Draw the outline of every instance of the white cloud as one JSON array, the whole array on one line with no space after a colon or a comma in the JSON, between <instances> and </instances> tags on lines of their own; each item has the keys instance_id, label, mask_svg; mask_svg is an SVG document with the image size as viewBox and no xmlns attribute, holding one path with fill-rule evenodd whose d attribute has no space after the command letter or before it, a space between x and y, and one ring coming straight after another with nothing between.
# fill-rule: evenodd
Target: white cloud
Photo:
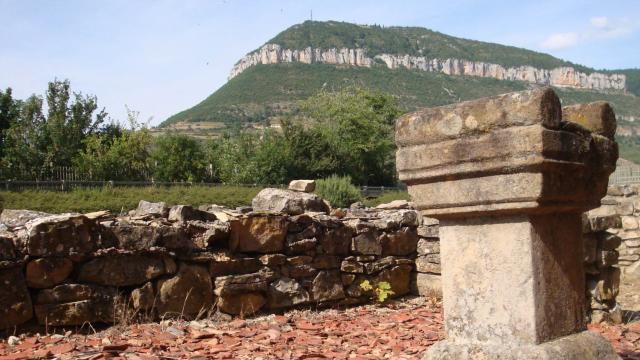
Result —
<instances>
[{"instance_id":1,"label":"white cloud","mask_svg":"<svg viewBox=\"0 0 640 360\"><path fill-rule=\"evenodd\" d=\"M636 31L640 26L640 21L623 18L613 20L605 16L590 17L590 26L578 31L551 34L539 44L541 48L549 50L559 50L564 49L588 42L599 40L608 40L620 38L628 35Z\"/></svg>"},{"instance_id":2,"label":"white cloud","mask_svg":"<svg viewBox=\"0 0 640 360\"><path fill-rule=\"evenodd\" d=\"M601 16L599 17L592 17L590 20L591 25L596 28L606 28L609 22L608 18L605 16Z\"/></svg>"},{"instance_id":3,"label":"white cloud","mask_svg":"<svg viewBox=\"0 0 640 360\"><path fill-rule=\"evenodd\" d=\"M568 48L574 46L578 43L578 34L574 32L569 32L565 33L559 33L553 34L546 38L540 45L544 49L556 50Z\"/></svg>"}]
</instances>

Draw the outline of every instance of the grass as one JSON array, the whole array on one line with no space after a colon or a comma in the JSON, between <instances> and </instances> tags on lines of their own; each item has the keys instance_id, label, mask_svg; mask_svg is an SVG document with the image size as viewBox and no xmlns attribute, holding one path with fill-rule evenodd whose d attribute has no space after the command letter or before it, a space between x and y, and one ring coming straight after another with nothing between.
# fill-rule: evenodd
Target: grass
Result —
<instances>
[{"instance_id":1,"label":"grass","mask_svg":"<svg viewBox=\"0 0 640 360\"><path fill-rule=\"evenodd\" d=\"M0 192L0 203L3 203L4 208L13 209L29 209L52 213L75 212L87 212L103 210L109 210L115 213L126 211L136 208L139 201L143 199L149 201L165 201L168 205L189 204L196 206L204 204L216 204L234 208L238 206L250 205L252 198L262 189L258 187L219 186L212 187L198 186L173 186L171 187L135 187L93 188L78 189L68 192L28 190L17 192Z\"/></svg>"}]
</instances>

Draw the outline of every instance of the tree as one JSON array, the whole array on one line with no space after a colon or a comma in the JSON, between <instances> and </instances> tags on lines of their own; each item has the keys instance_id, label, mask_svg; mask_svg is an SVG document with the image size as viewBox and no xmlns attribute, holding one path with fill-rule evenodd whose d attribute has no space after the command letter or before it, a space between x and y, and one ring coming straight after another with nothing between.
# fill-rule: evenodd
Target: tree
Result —
<instances>
[{"instance_id":1,"label":"tree","mask_svg":"<svg viewBox=\"0 0 640 360\"><path fill-rule=\"evenodd\" d=\"M56 80L49 83L46 94L47 104L47 112L46 117L43 110L43 98L33 95L24 101L14 102L16 109L8 111L0 110L0 126L6 126L6 118L10 118L8 129L4 130L2 148L3 154L2 165L4 174L14 178L23 177L31 179L38 179L44 177L54 167L72 165L74 157L84 149L86 139L94 134L107 117L105 110L98 111L97 98L93 96L85 96L80 93L74 93L72 102L69 80L61 81ZM11 103L9 90L0 97L0 103ZM14 114L18 114L6 116L4 114ZM10 110L13 106L7 106Z\"/></svg>"},{"instance_id":2,"label":"tree","mask_svg":"<svg viewBox=\"0 0 640 360\"><path fill-rule=\"evenodd\" d=\"M92 179L107 180L147 180L151 166L149 150L151 146L151 136L145 124L139 123L137 119L139 113L128 110L129 129L115 123L109 123L100 128L98 132L86 138L84 142L85 149L75 157L74 164L82 173L89 174Z\"/></svg>"},{"instance_id":3,"label":"tree","mask_svg":"<svg viewBox=\"0 0 640 360\"><path fill-rule=\"evenodd\" d=\"M155 180L164 181L203 181L206 176L206 169L205 154L198 140L185 135L171 134L166 134L157 138L152 150L151 157L155 164L153 172Z\"/></svg>"},{"instance_id":4,"label":"tree","mask_svg":"<svg viewBox=\"0 0 640 360\"><path fill-rule=\"evenodd\" d=\"M22 104L18 101L13 99L12 94L12 89L8 87L4 93L1 89L0 92L0 160L3 156L4 152L4 145L5 133L9 128L17 119L19 115L19 109Z\"/></svg>"},{"instance_id":5,"label":"tree","mask_svg":"<svg viewBox=\"0 0 640 360\"><path fill-rule=\"evenodd\" d=\"M356 184L371 185L390 184L395 182L393 122L401 114L396 101L392 96L380 93L373 93L369 90L353 86L349 86L339 91L331 92L324 90L304 101L301 106L302 113L310 119L312 124L328 143L328 153L335 157L336 163L335 171L339 175L350 175Z\"/></svg>"}]
</instances>

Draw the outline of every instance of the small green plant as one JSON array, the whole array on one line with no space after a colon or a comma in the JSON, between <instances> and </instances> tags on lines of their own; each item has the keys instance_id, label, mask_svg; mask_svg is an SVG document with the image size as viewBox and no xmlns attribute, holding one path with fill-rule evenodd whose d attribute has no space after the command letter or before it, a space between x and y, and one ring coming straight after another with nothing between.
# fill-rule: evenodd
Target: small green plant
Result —
<instances>
[{"instance_id":1,"label":"small green plant","mask_svg":"<svg viewBox=\"0 0 640 360\"><path fill-rule=\"evenodd\" d=\"M352 184L349 176L342 177L335 175L333 175L327 178L318 180L316 183L316 194L325 199L334 207L348 207L349 205L362 199L362 195L359 189Z\"/></svg>"},{"instance_id":2,"label":"small green plant","mask_svg":"<svg viewBox=\"0 0 640 360\"><path fill-rule=\"evenodd\" d=\"M395 294L391 289L391 285L387 282L379 282L375 288L368 280L363 280L360 285L360 288L365 291L374 291L377 297L378 302L382 303L391 295Z\"/></svg>"}]
</instances>

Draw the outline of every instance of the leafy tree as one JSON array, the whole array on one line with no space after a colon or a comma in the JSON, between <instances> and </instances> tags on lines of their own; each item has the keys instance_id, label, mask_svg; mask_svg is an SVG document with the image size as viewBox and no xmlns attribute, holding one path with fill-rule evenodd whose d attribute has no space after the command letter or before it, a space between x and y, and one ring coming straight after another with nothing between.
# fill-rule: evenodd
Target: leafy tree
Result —
<instances>
[{"instance_id":1,"label":"leafy tree","mask_svg":"<svg viewBox=\"0 0 640 360\"><path fill-rule=\"evenodd\" d=\"M8 128L16 121L19 115L19 110L21 103L12 97L12 88L7 88L4 92L0 89L0 160L4 153L4 143L5 133Z\"/></svg>"},{"instance_id":2,"label":"leafy tree","mask_svg":"<svg viewBox=\"0 0 640 360\"><path fill-rule=\"evenodd\" d=\"M364 185L385 184L393 183L395 179L393 125L395 118L400 115L400 111L394 98L389 95L378 93L373 93L367 89L351 86L338 91L331 92L324 90L304 101L301 107L304 114L309 117L319 133L326 139L329 149L329 153L336 157L336 173L340 175L350 175L355 183Z\"/></svg>"},{"instance_id":3,"label":"leafy tree","mask_svg":"<svg viewBox=\"0 0 640 360\"><path fill-rule=\"evenodd\" d=\"M185 135L171 134L166 134L157 138L152 150L151 157L155 164L154 171L154 179L161 181L201 181L205 179L206 175L206 169L205 154L198 140Z\"/></svg>"},{"instance_id":4,"label":"leafy tree","mask_svg":"<svg viewBox=\"0 0 640 360\"><path fill-rule=\"evenodd\" d=\"M147 180L151 166L150 158L151 136L145 124L138 123L137 113L128 111L129 129L125 128L118 124L110 123L104 126L96 133L86 138L84 142L85 149L75 157L74 164L82 173L89 174L92 179L109 180Z\"/></svg>"},{"instance_id":5,"label":"leafy tree","mask_svg":"<svg viewBox=\"0 0 640 360\"><path fill-rule=\"evenodd\" d=\"M72 166L74 156L84 149L86 139L97 131L108 115L104 110L98 111L97 98L93 96L85 96L80 93L74 93L71 101L70 85L68 80L62 81L55 80L49 83L46 94L47 104L47 111L46 116L43 110L43 98L34 95L24 101L14 102L18 110L9 110L6 114L15 114L6 117L12 118L8 129L4 130L3 145L3 157L2 161L3 173L7 176L16 178L21 177L32 179L42 178L51 169L58 166ZM7 97L8 90L2 97L4 103L9 103L10 93ZM5 118L0 121L4 126Z\"/></svg>"},{"instance_id":6,"label":"leafy tree","mask_svg":"<svg viewBox=\"0 0 640 360\"><path fill-rule=\"evenodd\" d=\"M41 97L33 95L21 103L19 115L5 132L4 147L4 156L2 160L3 172L5 177L37 179L41 178L42 173L45 166L48 139L45 127L46 119L42 111L42 105L43 101Z\"/></svg>"},{"instance_id":7,"label":"leafy tree","mask_svg":"<svg viewBox=\"0 0 640 360\"><path fill-rule=\"evenodd\" d=\"M99 127L107 117L107 113L103 110L96 112L98 108L96 96L85 96L80 93L73 93L74 100L70 103L70 84L68 80L62 81L55 80L49 83L46 96L48 108L48 114L46 124L46 129L49 138L48 143L47 162L53 166L66 166L71 165L72 160L76 153L83 148L83 140L97 131Z\"/></svg>"}]
</instances>

